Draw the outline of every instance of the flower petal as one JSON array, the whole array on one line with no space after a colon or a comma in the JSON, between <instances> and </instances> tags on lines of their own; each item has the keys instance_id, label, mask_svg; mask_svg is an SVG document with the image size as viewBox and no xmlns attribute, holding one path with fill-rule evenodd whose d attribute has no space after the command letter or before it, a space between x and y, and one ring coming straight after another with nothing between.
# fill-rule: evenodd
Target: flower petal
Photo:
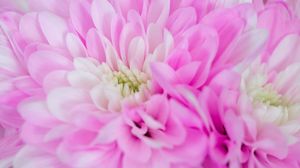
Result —
<instances>
[{"instance_id":1,"label":"flower petal","mask_svg":"<svg viewBox=\"0 0 300 168\"><path fill-rule=\"evenodd\" d=\"M88 2L84 1L72 1L70 5L70 17L73 24L76 30L82 37L86 37L86 35L89 30L93 25L93 23L89 12L90 6Z\"/></svg>"},{"instance_id":2,"label":"flower petal","mask_svg":"<svg viewBox=\"0 0 300 168\"><path fill-rule=\"evenodd\" d=\"M73 57L83 57L87 56L87 52L84 45L83 44L80 39L76 35L72 33L68 33L66 37L66 45L69 51Z\"/></svg>"},{"instance_id":3,"label":"flower petal","mask_svg":"<svg viewBox=\"0 0 300 168\"><path fill-rule=\"evenodd\" d=\"M47 101L47 105L49 110L54 116L63 121L67 121L71 118L72 114L72 110L71 109L80 103L82 103L89 102L89 98L87 93L82 90L76 88L66 87L61 87L63 88L58 88L53 90L48 94ZM63 93L65 94L60 94Z\"/></svg>"},{"instance_id":4,"label":"flower petal","mask_svg":"<svg viewBox=\"0 0 300 168\"><path fill-rule=\"evenodd\" d=\"M38 20L40 24L42 32L48 41L50 45L52 45L56 47L63 47L65 46L64 41L65 36L68 31L68 27L66 21L62 18L52 13L48 12L43 12L38 15Z\"/></svg>"},{"instance_id":5,"label":"flower petal","mask_svg":"<svg viewBox=\"0 0 300 168\"><path fill-rule=\"evenodd\" d=\"M41 50L34 53L30 56L27 63L28 67L28 70L30 74L36 82L41 83L45 77L46 75L55 70L60 70L69 69L72 67L72 63L65 57L57 53L50 51L45 51Z\"/></svg>"}]
</instances>

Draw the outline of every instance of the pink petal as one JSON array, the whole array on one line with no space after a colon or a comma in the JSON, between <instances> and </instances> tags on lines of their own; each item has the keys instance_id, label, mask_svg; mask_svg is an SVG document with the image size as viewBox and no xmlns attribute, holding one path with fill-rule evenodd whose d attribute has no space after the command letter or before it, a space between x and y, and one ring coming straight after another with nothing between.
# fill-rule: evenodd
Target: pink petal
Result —
<instances>
[{"instance_id":1,"label":"pink petal","mask_svg":"<svg viewBox=\"0 0 300 168\"><path fill-rule=\"evenodd\" d=\"M139 12L137 13L141 13L142 12L143 4L144 2L137 0L128 1L124 0L118 0L116 1L118 5L120 8L120 10L123 16L127 16L127 15L130 11L134 11L132 10Z\"/></svg>"},{"instance_id":2,"label":"pink petal","mask_svg":"<svg viewBox=\"0 0 300 168\"><path fill-rule=\"evenodd\" d=\"M188 163L192 166L199 166L199 165L204 159L206 155L207 151L208 139L201 131L194 129L188 129L187 131L187 135L185 139L185 142L175 148L167 150L166 151L169 157L173 158L175 162L183 162Z\"/></svg>"},{"instance_id":3,"label":"pink petal","mask_svg":"<svg viewBox=\"0 0 300 168\"><path fill-rule=\"evenodd\" d=\"M72 33L68 33L66 37L66 45L69 51L73 57L85 57L87 56L87 52L84 45L83 44L79 38L79 37Z\"/></svg>"},{"instance_id":4,"label":"pink petal","mask_svg":"<svg viewBox=\"0 0 300 168\"><path fill-rule=\"evenodd\" d=\"M172 53L168 56L168 60L167 61L170 66L174 69L177 69L190 62L192 57L191 56L189 52L183 49L174 49Z\"/></svg>"},{"instance_id":5,"label":"pink petal","mask_svg":"<svg viewBox=\"0 0 300 168\"><path fill-rule=\"evenodd\" d=\"M30 144L34 144L38 143L43 142L44 137L46 134L48 130L47 128L31 124L32 123L25 122L22 126L21 130L22 130L20 135L24 142Z\"/></svg>"},{"instance_id":6,"label":"pink petal","mask_svg":"<svg viewBox=\"0 0 300 168\"><path fill-rule=\"evenodd\" d=\"M268 35L267 31L266 31L262 29L256 29L247 32L241 35L232 41L232 42L226 49L221 57L216 61L216 65L214 66L225 64L233 65L243 60L245 61L252 60L257 57L262 50L266 42ZM250 62L246 62L247 65Z\"/></svg>"},{"instance_id":7,"label":"pink petal","mask_svg":"<svg viewBox=\"0 0 300 168\"><path fill-rule=\"evenodd\" d=\"M30 41L43 42L46 40L42 32L39 24L38 21L37 13L29 13L25 15L21 18L19 25L19 29L20 33L26 40Z\"/></svg>"},{"instance_id":8,"label":"pink petal","mask_svg":"<svg viewBox=\"0 0 300 168\"><path fill-rule=\"evenodd\" d=\"M262 151L279 159L284 159L288 154L288 145L285 138L280 131L281 130L276 129L272 126L264 125L258 134L258 138L254 146L259 149L257 150L262 150ZM271 129L272 131L269 130Z\"/></svg>"},{"instance_id":9,"label":"pink petal","mask_svg":"<svg viewBox=\"0 0 300 168\"><path fill-rule=\"evenodd\" d=\"M46 167L64 168L65 166L61 163L58 160L58 159L37 148L33 147L28 145L29 146L26 146L17 154L15 160L14 158L13 166L16 167L24 168L41 167Z\"/></svg>"},{"instance_id":10,"label":"pink petal","mask_svg":"<svg viewBox=\"0 0 300 168\"><path fill-rule=\"evenodd\" d=\"M43 83L43 88L46 93L48 93L53 89L64 86L69 86L69 83L67 79L67 71L61 70L56 70L51 72L44 78Z\"/></svg>"},{"instance_id":11,"label":"pink petal","mask_svg":"<svg viewBox=\"0 0 300 168\"><path fill-rule=\"evenodd\" d=\"M96 29L90 29L87 34L86 41L87 51L89 55L90 56L95 58L101 62L105 61L105 53L103 44Z\"/></svg>"},{"instance_id":12,"label":"pink petal","mask_svg":"<svg viewBox=\"0 0 300 168\"><path fill-rule=\"evenodd\" d=\"M196 22L197 17L196 14L195 9L191 7L187 7L185 8L180 8L175 11L168 19L167 26L169 28L173 35L176 35L188 28L195 24Z\"/></svg>"},{"instance_id":13,"label":"pink petal","mask_svg":"<svg viewBox=\"0 0 300 168\"><path fill-rule=\"evenodd\" d=\"M175 117L180 119L181 123L186 126L191 127L200 127L202 122L200 118L197 117L196 113L194 113L187 107L183 106L183 104L182 104L177 101L172 99L170 102L170 105L171 109L170 109Z\"/></svg>"},{"instance_id":14,"label":"pink petal","mask_svg":"<svg viewBox=\"0 0 300 168\"><path fill-rule=\"evenodd\" d=\"M244 127L242 119L240 117L236 116L233 111L227 111L224 117L224 125L227 133L230 138L237 143L241 143L244 139ZM233 121L235 122L232 122Z\"/></svg>"},{"instance_id":15,"label":"pink petal","mask_svg":"<svg viewBox=\"0 0 300 168\"><path fill-rule=\"evenodd\" d=\"M161 124L165 125L169 116L169 111L170 109L168 100L164 96L160 95L153 95L150 100L146 103L146 108L148 116L149 115L154 119L155 119L161 123ZM140 112L143 113L143 112L144 111Z\"/></svg>"},{"instance_id":16,"label":"pink petal","mask_svg":"<svg viewBox=\"0 0 300 168\"><path fill-rule=\"evenodd\" d=\"M167 65L163 63L152 63L151 65L151 69L153 77L154 80L165 90L171 93L173 93L175 94L173 90L172 92L172 85L175 84L176 80L176 77L175 72L172 68Z\"/></svg>"},{"instance_id":17,"label":"pink petal","mask_svg":"<svg viewBox=\"0 0 300 168\"><path fill-rule=\"evenodd\" d=\"M27 94L31 95L35 95L41 93L41 89L40 87L31 77L27 76L23 76L23 77L16 78L14 81L14 84L17 89Z\"/></svg>"},{"instance_id":18,"label":"pink petal","mask_svg":"<svg viewBox=\"0 0 300 168\"><path fill-rule=\"evenodd\" d=\"M141 167L145 168L149 168L149 167L148 163L138 162L133 159L126 156L123 158L123 160L122 167L125 168L141 168Z\"/></svg>"},{"instance_id":19,"label":"pink petal","mask_svg":"<svg viewBox=\"0 0 300 168\"><path fill-rule=\"evenodd\" d=\"M53 90L48 94L47 103L48 108L51 114L63 121L67 121L71 118L72 114L72 110L71 109L77 105L84 104L82 103L89 102L88 93L76 88L66 87L61 87L63 88L58 88ZM60 94L63 93L65 94Z\"/></svg>"},{"instance_id":20,"label":"pink petal","mask_svg":"<svg viewBox=\"0 0 300 168\"><path fill-rule=\"evenodd\" d=\"M264 10L260 13L259 12L258 21L258 27L263 28L269 30L270 36L269 34L268 44L267 48L273 50L278 41L284 37L284 35L288 35L289 34L298 32L300 30L297 30L296 25L297 22L293 20L290 12L287 7L283 4L279 3L275 3L271 5L270 5Z\"/></svg>"},{"instance_id":21,"label":"pink petal","mask_svg":"<svg viewBox=\"0 0 300 168\"><path fill-rule=\"evenodd\" d=\"M193 62L192 62L183 66L176 71L176 76L178 80L178 82L185 84L188 84L194 79L198 69L199 69L199 68L201 64L201 62L195 62L197 61Z\"/></svg>"},{"instance_id":22,"label":"pink petal","mask_svg":"<svg viewBox=\"0 0 300 168\"><path fill-rule=\"evenodd\" d=\"M148 46L149 44L148 48L150 53L154 51L159 44L163 42L163 29L160 25L151 23L152 24L149 24L147 31Z\"/></svg>"},{"instance_id":23,"label":"pink petal","mask_svg":"<svg viewBox=\"0 0 300 168\"><path fill-rule=\"evenodd\" d=\"M237 73L233 71L229 70L224 70L222 71L214 76L214 77L210 82L210 86L212 86L217 93L221 93L221 91L225 88L235 90L239 88L240 86L241 79L240 74Z\"/></svg>"},{"instance_id":24,"label":"pink petal","mask_svg":"<svg viewBox=\"0 0 300 168\"><path fill-rule=\"evenodd\" d=\"M91 13L92 19L96 28L109 38L110 36L110 26L106 26L106 25L110 25L112 19L115 14L115 11L113 7L108 0L94 0L91 6ZM103 10L98 10L101 9Z\"/></svg>"},{"instance_id":25,"label":"pink petal","mask_svg":"<svg viewBox=\"0 0 300 168\"><path fill-rule=\"evenodd\" d=\"M55 70L59 70L68 69L72 67L72 63L65 57L54 52L50 51L42 51L42 50L34 53L29 57L27 65L28 65L28 70L34 80L39 83L42 83L46 75Z\"/></svg>"},{"instance_id":26,"label":"pink petal","mask_svg":"<svg viewBox=\"0 0 300 168\"><path fill-rule=\"evenodd\" d=\"M117 70L118 69L118 65L119 61L121 61L119 56L117 52L115 47L113 46L112 45L110 41L104 37L103 38L103 42L105 45L106 46L105 51L106 61L113 70ZM125 63L124 61L123 63Z\"/></svg>"},{"instance_id":27,"label":"pink petal","mask_svg":"<svg viewBox=\"0 0 300 168\"><path fill-rule=\"evenodd\" d=\"M43 12L38 15L38 20L40 24L42 32L48 41L50 45L52 45L56 47L63 47L65 46L64 41L65 36L68 31L68 26L65 20L62 18L52 13L48 12Z\"/></svg>"},{"instance_id":28,"label":"pink petal","mask_svg":"<svg viewBox=\"0 0 300 168\"><path fill-rule=\"evenodd\" d=\"M46 0L28 0L28 3L30 10L37 11L50 11L59 15L63 17L67 17L69 15L69 11L64 9L68 9L69 8L70 0L63 1L57 0L50 0L52 1Z\"/></svg>"},{"instance_id":29,"label":"pink petal","mask_svg":"<svg viewBox=\"0 0 300 168\"><path fill-rule=\"evenodd\" d=\"M122 119L120 117L116 117L118 118L114 119L99 130L99 133L97 137L94 141L93 143L97 144L98 143L102 143L100 144L106 143L110 143L116 140L118 139L116 138L120 138L120 127L125 126L123 125L122 124Z\"/></svg>"},{"instance_id":30,"label":"pink petal","mask_svg":"<svg viewBox=\"0 0 300 168\"><path fill-rule=\"evenodd\" d=\"M0 70L2 71L3 75L7 75L18 74L24 73L22 71L22 67L18 60L18 59L15 55L15 54L12 49L8 46L1 45L0 48Z\"/></svg>"},{"instance_id":31,"label":"pink petal","mask_svg":"<svg viewBox=\"0 0 300 168\"><path fill-rule=\"evenodd\" d=\"M214 59L215 58L218 47L219 40L216 31L210 27L202 25L197 25L188 29L184 34L183 38L180 43L181 46L190 52L193 61L199 61L203 64L199 67L199 69L193 81L193 86L198 87L202 85L206 80L210 69L211 64Z\"/></svg>"},{"instance_id":32,"label":"pink petal","mask_svg":"<svg viewBox=\"0 0 300 168\"><path fill-rule=\"evenodd\" d=\"M122 133L120 136L123 138L119 139L118 138L118 143L125 156L134 160L138 162L146 162L150 159L151 155L152 152L150 148L139 139L138 139L132 135L128 127L127 129L126 127L119 131L122 131Z\"/></svg>"},{"instance_id":33,"label":"pink petal","mask_svg":"<svg viewBox=\"0 0 300 168\"><path fill-rule=\"evenodd\" d=\"M120 46L120 50L121 58L124 64L127 65L128 63L128 59L129 55L125 55L130 51L128 51L130 42L131 42L134 37L141 35L141 29L138 24L132 23L128 23L124 25L120 35L120 40L119 44Z\"/></svg>"},{"instance_id":34,"label":"pink petal","mask_svg":"<svg viewBox=\"0 0 300 168\"><path fill-rule=\"evenodd\" d=\"M153 23L157 23L159 25L163 26L165 24L169 14L170 10L170 0L167 0L163 1L152 1L149 6L147 17L147 22L148 24Z\"/></svg>"},{"instance_id":35,"label":"pink petal","mask_svg":"<svg viewBox=\"0 0 300 168\"><path fill-rule=\"evenodd\" d=\"M71 85L75 87L83 88L89 90L93 87L97 85L100 81L100 79L98 79L98 77L88 72L80 71L73 71L68 73L68 80Z\"/></svg>"},{"instance_id":36,"label":"pink petal","mask_svg":"<svg viewBox=\"0 0 300 168\"><path fill-rule=\"evenodd\" d=\"M153 139L158 140L164 143L166 143L167 146L180 145L185 141L186 135L186 131L182 124L174 117L170 116L165 124L165 127L163 131L158 130L156 131L151 132L151 134L153 137Z\"/></svg>"},{"instance_id":37,"label":"pink petal","mask_svg":"<svg viewBox=\"0 0 300 168\"><path fill-rule=\"evenodd\" d=\"M293 59L298 60L299 60L300 57L297 57L298 54L300 54L299 45L300 47L300 39L298 35L296 34L292 34L285 36L279 43L275 49L273 51L272 55L269 60L268 63L268 68L273 69L279 69L277 70L283 69L283 67L291 62L292 62Z\"/></svg>"},{"instance_id":38,"label":"pink petal","mask_svg":"<svg viewBox=\"0 0 300 168\"><path fill-rule=\"evenodd\" d=\"M129 45L128 54L128 60L130 68L136 68L140 70L142 69L144 61L146 46L145 48L145 43L143 38L139 37L134 37L136 38L133 38Z\"/></svg>"},{"instance_id":39,"label":"pink petal","mask_svg":"<svg viewBox=\"0 0 300 168\"><path fill-rule=\"evenodd\" d=\"M234 10L221 10L217 11L214 11L207 15L202 19L202 23L212 26L216 29L219 35L219 50L217 55L220 56L227 47L231 42L234 39L239 35L244 27L244 21L238 16L234 12ZM224 57L219 57L222 58Z\"/></svg>"},{"instance_id":40,"label":"pink petal","mask_svg":"<svg viewBox=\"0 0 300 168\"><path fill-rule=\"evenodd\" d=\"M47 108L46 102L41 98L36 97L32 97L23 101L19 104L18 109L18 110L22 116L26 121L36 125L48 127L50 127L54 124L57 124L58 122L49 112Z\"/></svg>"},{"instance_id":41,"label":"pink petal","mask_svg":"<svg viewBox=\"0 0 300 168\"><path fill-rule=\"evenodd\" d=\"M1 110L0 115L0 122L3 126L5 125L14 128L20 128L22 125L24 121L22 117L17 112L16 107L12 107L1 104L0 107Z\"/></svg>"},{"instance_id":42,"label":"pink petal","mask_svg":"<svg viewBox=\"0 0 300 168\"><path fill-rule=\"evenodd\" d=\"M84 1L72 1L70 5L70 14L71 20L76 30L82 37L86 37L86 35L89 30L93 25L93 23L89 12L90 6L88 2Z\"/></svg>"}]
</instances>

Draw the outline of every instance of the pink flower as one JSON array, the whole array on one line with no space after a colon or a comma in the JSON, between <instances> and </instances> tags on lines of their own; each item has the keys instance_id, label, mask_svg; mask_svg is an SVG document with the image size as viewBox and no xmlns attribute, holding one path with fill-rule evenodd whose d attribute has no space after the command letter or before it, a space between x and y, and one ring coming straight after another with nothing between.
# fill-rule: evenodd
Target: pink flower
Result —
<instances>
[{"instance_id":1,"label":"pink flower","mask_svg":"<svg viewBox=\"0 0 300 168\"><path fill-rule=\"evenodd\" d=\"M270 39L264 55L247 70L243 73L241 89L242 93L246 95L245 105L250 103L251 107L243 107L246 109L252 109L251 114L256 120L257 134L260 138L263 137L265 142L257 143L262 150L257 152L256 158L260 160L256 164L283 167L299 167L297 155L299 155L299 130L300 120L298 112L299 104L299 82L294 76L299 73L299 43L299 34L300 30L299 19L292 15L283 15L289 12L285 8L278 17L273 16L274 20L271 23L265 22L266 27L270 29L269 24L273 25L270 30L277 30L272 32L278 36ZM276 3L268 5L268 9L262 13L261 22L264 22L265 16L271 16L269 12L274 12L276 8L280 8L285 4ZM273 154L274 158L272 159L266 157L266 154ZM281 24L274 25L275 22L280 23L285 23L285 25ZM267 130L272 128L272 133Z\"/></svg>"},{"instance_id":2,"label":"pink flower","mask_svg":"<svg viewBox=\"0 0 300 168\"><path fill-rule=\"evenodd\" d=\"M11 28L10 35L11 41L20 55L19 61L24 69L20 75L26 83L19 90L26 93L27 98L17 103L18 110L25 121L21 130L21 137L26 144L17 155L14 163L14 167L97 167L101 165L108 167L199 167L206 155L207 134L202 130L203 124L192 109L188 108L177 95L168 94L160 85L165 83L159 79L158 65L171 66L181 73L191 73L186 79L182 78L180 82L198 87L205 83L212 62L218 50L206 48L211 43L218 45L218 35L209 17L205 18L206 13L213 9L213 5L205 1L201 2L139 1L134 2L120 1L95 0L91 1L51 1L30 1L31 12L26 13L17 18L17 30ZM232 36L228 37L231 42L244 27L242 17L237 9L232 12L228 10L224 11L228 16L228 20L235 18L237 23L232 25L234 29ZM216 16L212 13L210 17L217 22L221 15ZM222 43L222 51L227 47L227 41ZM199 24L201 19L206 20L207 24ZM202 44L202 35L204 40L209 43ZM196 45L201 45L202 49L197 49ZM194 118L192 124L189 118ZM207 57L201 54L208 53ZM217 63L222 67L222 62ZM156 61L157 65L151 65Z\"/></svg>"},{"instance_id":3,"label":"pink flower","mask_svg":"<svg viewBox=\"0 0 300 168\"><path fill-rule=\"evenodd\" d=\"M299 82L295 75L299 73L299 27L297 27L297 20L293 22L293 16L287 15L281 16L287 12L282 3L277 3L269 6L259 14L259 23L263 23L266 28L270 28L270 32L278 36L270 36L264 51L259 54L260 57L249 66L245 71L237 72L230 70L225 70L214 76L207 86L197 96L197 98L188 92L183 94L186 99L191 103L205 122L209 132L209 143L208 156L203 165L210 167L221 167L225 166L232 167L299 167L299 128L300 120L298 112L299 104ZM274 23L285 23L288 25L278 24Z\"/></svg>"},{"instance_id":4,"label":"pink flower","mask_svg":"<svg viewBox=\"0 0 300 168\"><path fill-rule=\"evenodd\" d=\"M0 116L0 138L6 144L11 138L20 137L25 144L15 157L13 163L15 168L48 167L62 168L69 167L98 167L103 165L107 168L160 168L237 167L252 167L297 166L298 132L298 117L290 114L296 111L298 107L298 81L290 82L298 72L298 64L290 64L299 60L290 53L298 52L298 19L290 16L282 2L269 5L261 4L261 9L250 4L237 5L238 1L158 0L134 1L118 0L68 0L64 1L28 0L29 13L9 12L3 14L1 25L6 49L13 53L6 54L0 67L0 77L5 87L0 87L0 107L5 116ZM19 144L12 141L12 149L2 147L13 153L6 156L10 165ZM248 65L260 55L259 65ZM295 46L285 54L284 48L290 45ZM286 109L287 103L290 107L296 109ZM12 127L12 136L8 136Z\"/></svg>"},{"instance_id":5,"label":"pink flower","mask_svg":"<svg viewBox=\"0 0 300 168\"><path fill-rule=\"evenodd\" d=\"M262 50L265 44L268 34L268 32L262 29L258 29L256 20L257 14L252 5L243 4L229 9L221 9L211 12L202 18L199 24L192 27L182 34L177 43L177 47L171 53L167 60L167 63L152 63L152 73L157 82L168 94L179 97L178 93L172 88L182 85L187 85L196 89L198 89L206 85L211 79L215 75L224 69L229 69L238 65L243 65L254 59Z\"/></svg>"}]
</instances>

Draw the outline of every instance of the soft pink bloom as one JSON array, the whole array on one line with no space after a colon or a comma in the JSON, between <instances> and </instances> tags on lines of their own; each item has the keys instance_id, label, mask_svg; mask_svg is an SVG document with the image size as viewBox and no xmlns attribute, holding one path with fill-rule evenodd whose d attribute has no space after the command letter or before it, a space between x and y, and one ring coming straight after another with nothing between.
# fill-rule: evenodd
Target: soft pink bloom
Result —
<instances>
[{"instance_id":1,"label":"soft pink bloom","mask_svg":"<svg viewBox=\"0 0 300 168\"><path fill-rule=\"evenodd\" d=\"M240 88L249 79L232 71L242 69L261 54L263 62L271 63L270 72L287 73L284 69L294 60L290 54L272 53L291 43L298 46L298 35L286 35L297 32L297 23L293 19L280 23L273 32L270 27L282 14L286 16L280 2L267 8L262 4L263 10L258 12L251 4L236 5L237 1L159 0L134 1L118 0L68 0L64 1L28 0L30 11L23 14L8 12L9 20L4 14L5 32L14 53L9 55L4 62L13 73L0 72L9 88L4 87L2 105L7 105L18 120L17 110L25 121L13 122L18 123L17 128L22 124L21 137L26 144L18 153L14 161L14 167L19 168L44 167L98 167L103 164L107 168L145 168L187 168L236 166L272 166L276 163L286 166L296 164L294 152L290 150L289 136L282 134L280 126L269 122L261 122L260 117L247 89ZM292 58L287 62L281 63L270 57L281 58ZM249 72L256 73L260 68L255 68ZM0 130L7 131L6 127L1 125ZM283 37L288 38L286 43L281 41ZM287 27L279 27L284 23ZM294 140L292 145L297 144Z\"/></svg>"},{"instance_id":2,"label":"soft pink bloom","mask_svg":"<svg viewBox=\"0 0 300 168\"><path fill-rule=\"evenodd\" d=\"M299 134L300 128L299 103L299 79L296 77L299 72L300 41L298 20L292 15L284 15L289 12L284 3L274 3L267 6L260 13L258 17L259 26L269 29L269 32L274 35L269 37L263 52L260 53L258 58L249 66L242 68L243 71L235 72L231 70L225 70L217 74L201 92L195 96L189 92L183 94L195 108L206 123L209 133L209 142L208 157L205 161L204 165L208 167L271 167L285 167L289 168L294 167L299 167L299 153L300 149ZM241 70L237 68L233 70Z\"/></svg>"},{"instance_id":3,"label":"soft pink bloom","mask_svg":"<svg viewBox=\"0 0 300 168\"><path fill-rule=\"evenodd\" d=\"M252 33L264 34L259 31L254 31L247 35L239 36L248 23L244 23L240 8L213 13L206 17L206 13L214 9L214 5L206 1L201 2L179 1L138 1L127 4L127 1L117 1L95 0L91 1L50 1L30 1L31 12L26 13L18 18L17 30L11 29L11 41L20 55L19 60L24 68L24 85L18 89L31 96L17 104L19 112L25 121L22 127L21 136L27 145L18 153L14 162L14 167L97 167L101 165L108 167L199 167L206 155L207 136L203 130L202 121L177 97L172 97L159 85L165 83L160 80L161 70L158 66L170 66L179 74L191 74L177 82L197 87L204 84L214 58L220 57L231 41L236 41L228 50L234 50L235 45L242 41L248 41ZM231 59L238 63L240 58L231 58L235 54L227 51L226 59L218 58L218 66L222 67L223 62L227 62ZM230 36L217 32L223 27L233 32ZM228 17L221 25L216 24L224 14ZM227 41L222 41L222 36L226 36ZM232 20L228 28L226 22ZM153 61L159 63L152 66ZM221 49L216 49L220 43ZM192 124L189 118L194 118Z\"/></svg>"},{"instance_id":4,"label":"soft pink bloom","mask_svg":"<svg viewBox=\"0 0 300 168\"><path fill-rule=\"evenodd\" d=\"M296 77L300 69L300 49L300 29L299 18L292 14L284 3L269 3L261 14L260 21L274 35L269 39L267 48L259 60L255 62L243 73L241 89L243 94L245 94L248 102L252 107L246 106L245 109L252 109L252 114L256 120L258 133L263 137L268 138L268 145L274 144L274 146L267 151L260 152L256 158L259 158L262 165L267 165L271 167L299 167L299 161L298 157L300 144L299 140L300 122L299 109L300 105L299 92L299 81ZM263 155L271 151L277 153L273 159L267 158ZM266 129L272 129L272 133Z\"/></svg>"}]
</instances>

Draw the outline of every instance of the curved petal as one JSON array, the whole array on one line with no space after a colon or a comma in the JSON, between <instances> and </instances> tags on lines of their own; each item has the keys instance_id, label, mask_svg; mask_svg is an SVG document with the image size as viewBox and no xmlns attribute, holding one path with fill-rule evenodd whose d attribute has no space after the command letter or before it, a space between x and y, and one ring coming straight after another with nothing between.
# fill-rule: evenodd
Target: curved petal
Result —
<instances>
[{"instance_id":1,"label":"curved petal","mask_svg":"<svg viewBox=\"0 0 300 168\"><path fill-rule=\"evenodd\" d=\"M61 70L70 69L72 66L72 62L65 57L57 53L50 51L45 51L41 50L34 53L29 57L27 64L29 73L36 82L41 83L42 83L46 75L55 70Z\"/></svg>"},{"instance_id":2,"label":"curved petal","mask_svg":"<svg viewBox=\"0 0 300 168\"><path fill-rule=\"evenodd\" d=\"M185 8L180 8L175 11L168 19L167 26L172 34L176 36L176 35L192 26L193 25L195 25L196 21L197 18L195 9L192 7L187 7Z\"/></svg>"},{"instance_id":3,"label":"curved petal","mask_svg":"<svg viewBox=\"0 0 300 168\"><path fill-rule=\"evenodd\" d=\"M58 122L49 112L47 108L46 102L41 98L37 97L33 97L23 101L18 107L18 110L23 118L28 122L41 126L50 127L54 124L57 124Z\"/></svg>"},{"instance_id":4,"label":"curved petal","mask_svg":"<svg viewBox=\"0 0 300 168\"><path fill-rule=\"evenodd\" d=\"M79 37L72 33L68 33L66 36L66 45L69 51L73 57L85 57L87 56L87 52L85 47L81 40L80 41Z\"/></svg>"},{"instance_id":5,"label":"curved petal","mask_svg":"<svg viewBox=\"0 0 300 168\"><path fill-rule=\"evenodd\" d=\"M61 17L49 12L40 12L38 16L38 20L40 24L42 32L48 41L50 45L57 47L64 47L65 45L65 36L69 29L68 30L68 26L65 20L62 18Z\"/></svg>"},{"instance_id":6,"label":"curved petal","mask_svg":"<svg viewBox=\"0 0 300 168\"><path fill-rule=\"evenodd\" d=\"M102 32L107 38L110 38L111 30L110 31L110 26L106 26L106 25L110 25L112 19L115 14L115 11L112 5L109 1L105 0L94 0L91 6L91 13L92 19L96 28ZM103 10L98 10L101 9Z\"/></svg>"},{"instance_id":7,"label":"curved petal","mask_svg":"<svg viewBox=\"0 0 300 168\"><path fill-rule=\"evenodd\" d=\"M25 146L16 156L16 157L14 160L13 165L14 167L23 168L41 167L58 168L63 168L66 166L64 165L58 161L58 159L53 156L42 151L37 148L30 146Z\"/></svg>"},{"instance_id":8,"label":"curved petal","mask_svg":"<svg viewBox=\"0 0 300 168\"><path fill-rule=\"evenodd\" d=\"M61 87L63 88L58 88L53 90L48 94L47 101L47 106L51 114L59 119L63 121L67 121L71 118L72 114L72 110L71 109L75 107L79 104L83 104L90 101L89 98L88 93L87 93L82 90L76 88L66 87ZM60 94L63 93L65 94Z\"/></svg>"},{"instance_id":9,"label":"curved petal","mask_svg":"<svg viewBox=\"0 0 300 168\"><path fill-rule=\"evenodd\" d=\"M41 28L38 22L38 14L36 13L29 13L25 15L21 18L19 25L19 29L20 33L23 37L24 38L29 41L43 42L46 41L46 40L41 30Z\"/></svg>"},{"instance_id":10,"label":"curved petal","mask_svg":"<svg viewBox=\"0 0 300 168\"><path fill-rule=\"evenodd\" d=\"M91 19L89 8L90 10L90 4L86 1L72 1L70 5L70 17L73 24L76 30L82 37L86 37L86 35L89 30L93 25L92 18Z\"/></svg>"},{"instance_id":11,"label":"curved petal","mask_svg":"<svg viewBox=\"0 0 300 168\"><path fill-rule=\"evenodd\" d=\"M100 62L104 62L105 60L105 53L103 44L96 29L90 29L87 34L86 41L87 51L89 55L90 56L97 59Z\"/></svg>"}]
</instances>

